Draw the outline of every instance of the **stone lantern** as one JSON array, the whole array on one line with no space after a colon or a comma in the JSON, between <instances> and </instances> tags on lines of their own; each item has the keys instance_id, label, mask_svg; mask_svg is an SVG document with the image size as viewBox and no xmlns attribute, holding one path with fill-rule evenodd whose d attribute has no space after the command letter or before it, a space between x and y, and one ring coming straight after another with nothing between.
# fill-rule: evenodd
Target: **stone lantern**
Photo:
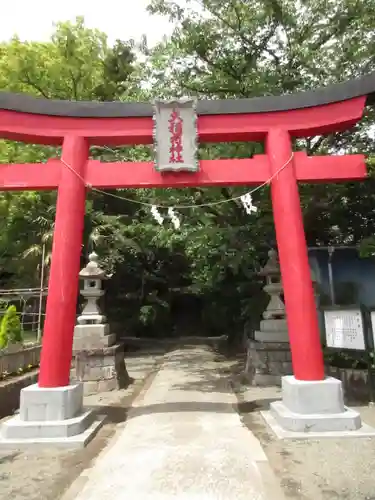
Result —
<instances>
[{"instance_id":1,"label":"stone lantern","mask_svg":"<svg viewBox=\"0 0 375 500\"><path fill-rule=\"evenodd\" d=\"M99 301L105 293L102 287L103 281L110 278L98 264L98 255L92 252L89 256L89 263L80 271L79 276L83 283L81 294L86 301L81 314L77 319L77 324L74 331L73 350L73 359L74 365L71 372L71 379L84 382L84 394L89 394L126 387L130 380L126 370L124 358L124 345L116 342L116 335L110 333L110 327L100 309Z\"/></svg>"},{"instance_id":2,"label":"stone lantern","mask_svg":"<svg viewBox=\"0 0 375 500\"><path fill-rule=\"evenodd\" d=\"M275 249L271 249L268 254L268 260L264 267L260 271L259 275L265 277L266 281L264 290L270 297L268 305L262 316L259 330L254 332L253 339L248 341L247 358L245 374L250 380L250 384L258 386L280 385L281 381L281 376L292 373L292 366L285 307L282 296L283 290L278 255Z\"/></svg>"},{"instance_id":3,"label":"stone lantern","mask_svg":"<svg viewBox=\"0 0 375 500\"><path fill-rule=\"evenodd\" d=\"M98 257L96 253L91 253L89 256L89 262L86 267L81 270L79 274L80 279L83 280L83 288L81 291L81 295L85 298L86 302L81 314L77 319L78 325L104 325L100 328L93 329L91 330L105 334L108 334L108 325L105 324L106 318L101 312L98 301L106 292L102 289L103 281L109 279L105 272L105 271L101 269L98 263ZM114 343L114 338L106 339L108 347L110 342Z\"/></svg>"},{"instance_id":4,"label":"stone lantern","mask_svg":"<svg viewBox=\"0 0 375 500\"><path fill-rule=\"evenodd\" d=\"M266 284L263 289L270 296L270 300L266 309L263 313L263 319L260 323L260 330L255 332L255 340L262 342L289 342L286 318L285 306L281 297L283 293L283 289L281 279L281 275L277 252L272 248L268 254L269 259L258 275L266 277Z\"/></svg>"}]
</instances>

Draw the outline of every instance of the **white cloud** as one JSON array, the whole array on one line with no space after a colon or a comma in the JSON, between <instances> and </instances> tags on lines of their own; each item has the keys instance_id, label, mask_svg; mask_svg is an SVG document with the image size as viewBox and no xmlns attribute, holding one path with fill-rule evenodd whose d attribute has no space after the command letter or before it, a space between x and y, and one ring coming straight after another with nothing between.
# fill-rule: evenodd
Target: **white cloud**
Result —
<instances>
[{"instance_id":1,"label":"white cloud","mask_svg":"<svg viewBox=\"0 0 375 500\"><path fill-rule=\"evenodd\" d=\"M147 37L150 46L158 41L165 35L169 35L174 27L169 23L167 18L152 16L147 13L146 7L150 0L107 0L103 1L85 0L13 0L3 7L0 16L0 39L8 41L15 33L23 40L47 40L53 31L53 23L60 21L74 20L78 16L84 16L86 25L91 28L99 29L107 34L111 43L117 38L124 40L131 38L140 39L144 33Z\"/></svg>"}]
</instances>

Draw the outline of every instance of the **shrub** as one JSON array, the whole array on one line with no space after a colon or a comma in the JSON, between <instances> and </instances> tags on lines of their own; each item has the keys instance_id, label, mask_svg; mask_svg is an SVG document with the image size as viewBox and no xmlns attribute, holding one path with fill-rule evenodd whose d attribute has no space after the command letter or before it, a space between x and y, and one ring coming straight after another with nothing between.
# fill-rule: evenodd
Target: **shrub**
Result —
<instances>
[{"instance_id":1,"label":"shrub","mask_svg":"<svg viewBox=\"0 0 375 500\"><path fill-rule=\"evenodd\" d=\"M20 319L17 313L17 310L15 306L9 306L6 311L2 320L0 328L0 348L5 348L9 342L12 343L20 342L23 340L21 324Z\"/></svg>"},{"instance_id":2,"label":"shrub","mask_svg":"<svg viewBox=\"0 0 375 500\"><path fill-rule=\"evenodd\" d=\"M7 330L6 321L4 321L5 316L4 316L1 322L0 327L0 349L2 349L6 348L9 339L8 338L8 334Z\"/></svg>"}]
</instances>

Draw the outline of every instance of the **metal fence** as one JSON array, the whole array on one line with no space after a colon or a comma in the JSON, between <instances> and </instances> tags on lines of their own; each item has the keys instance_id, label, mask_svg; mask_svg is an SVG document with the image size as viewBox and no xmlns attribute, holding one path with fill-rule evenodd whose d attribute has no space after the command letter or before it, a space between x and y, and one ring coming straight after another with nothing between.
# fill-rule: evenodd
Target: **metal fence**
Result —
<instances>
[{"instance_id":1,"label":"metal fence","mask_svg":"<svg viewBox=\"0 0 375 500\"><path fill-rule=\"evenodd\" d=\"M34 288L27 289L16 289L0 290L0 323L9 305L15 305L17 309L17 315L19 316L23 333L25 343L40 341L44 324L45 312L45 299L47 295L48 289Z\"/></svg>"}]
</instances>

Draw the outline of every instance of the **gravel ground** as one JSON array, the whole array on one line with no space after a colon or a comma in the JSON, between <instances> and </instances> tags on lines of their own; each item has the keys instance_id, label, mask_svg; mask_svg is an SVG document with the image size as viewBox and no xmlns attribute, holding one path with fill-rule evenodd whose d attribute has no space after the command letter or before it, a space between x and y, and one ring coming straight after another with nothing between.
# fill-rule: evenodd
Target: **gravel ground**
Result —
<instances>
[{"instance_id":1,"label":"gravel ground","mask_svg":"<svg viewBox=\"0 0 375 500\"><path fill-rule=\"evenodd\" d=\"M329 438L317 440L279 440L266 424L259 411L268 409L270 401L281 398L281 390L275 387L265 388L249 388L238 375L233 378L233 374L240 371L241 363L226 363L226 370L232 372L232 383L237 394L239 403L238 407L244 424L256 435L261 442L270 464L279 480L286 498L302 500L375 500L375 476L374 472L375 456L375 438L347 438L335 439ZM355 407L360 412L364 422L375 427L375 407Z\"/></svg>"},{"instance_id":2,"label":"gravel ground","mask_svg":"<svg viewBox=\"0 0 375 500\"><path fill-rule=\"evenodd\" d=\"M57 500L83 470L89 467L91 463L105 446L116 430L116 425L126 421L127 408L131 405L132 400L150 383L162 358L162 354L158 353L154 354L139 353L127 357L126 361L129 374L136 380L127 390L109 392L90 396L85 398L85 405L100 406L107 415L106 422L95 438L85 449L73 451L54 449L39 450L34 452L18 451L12 452L8 451L0 452L0 499L25 500Z\"/></svg>"},{"instance_id":3,"label":"gravel ground","mask_svg":"<svg viewBox=\"0 0 375 500\"><path fill-rule=\"evenodd\" d=\"M218 363L223 376L231 381L238 397L239 403L238 407L245 425L260 439L272 467L280 482L286 497L292 500L375 500L375 475L373 471L375 462L375 438L305 440L278 440L261 417L260 411L268 408L269 402L280 397L280 388L250 388L244 384L239 375L242 365L241 361L225 361L218 356ZM126 420L126 412L132 401L151 382L162 354L138 354L127 359L129 374L137 380L127 391L116 391L88 397L85 402L89 405L100 405L108 414L107 422L92 442L83 450L76 451L50 450L32 452L0 452L0 499L29 500L58 500L70 485L92 462L106 445L116 430L116 425ZM366 423L375 427L375 408L358 407L363 419Z\"/></svg>"}]
</instances>

